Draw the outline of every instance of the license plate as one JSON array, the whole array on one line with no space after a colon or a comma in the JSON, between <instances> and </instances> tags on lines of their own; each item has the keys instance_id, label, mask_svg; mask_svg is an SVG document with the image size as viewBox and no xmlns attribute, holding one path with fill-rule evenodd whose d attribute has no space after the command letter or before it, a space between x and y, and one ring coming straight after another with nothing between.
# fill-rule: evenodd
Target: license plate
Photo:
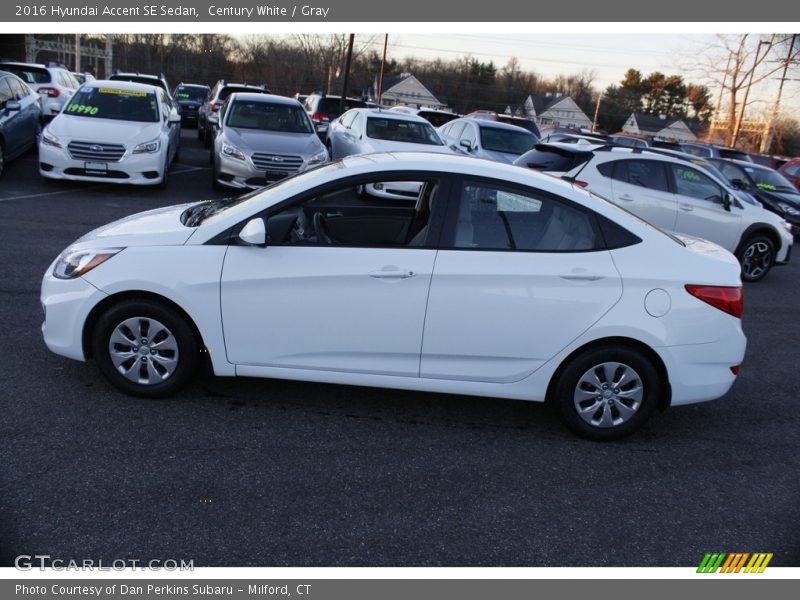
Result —
<instances>
[{"instance_id":1,"label":"license plate","mask_svg":"<svg viewBox=\"0 0 800 600\"><path fill-rule=\"evenodd\" d=\"M287 174L281 171L276 171L266 170L265 177L268 181L272 181L284 178Z\"/></svg>"},{"instance_id":2,"label":"license plate","mask_svg":"<svg viewBox=\"0 0 800 600\"><path fill-rule=\"evenodd\" d=\"M84 167L87 174L106 174L108 170L108 166L106 163L98 162L85 162Z\"/></svg>"}]
</instances>

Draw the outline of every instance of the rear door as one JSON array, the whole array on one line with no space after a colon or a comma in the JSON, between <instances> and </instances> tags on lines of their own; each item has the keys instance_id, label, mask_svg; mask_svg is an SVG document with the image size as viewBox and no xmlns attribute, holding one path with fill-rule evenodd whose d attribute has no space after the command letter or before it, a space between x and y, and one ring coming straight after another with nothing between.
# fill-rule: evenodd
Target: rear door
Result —
<instances>
[{"instance_id":1,"label":"rear door","mask_svg":"<svg viewBox=\"0 0 800 600\"><path fill-rule=\"evenodd\" d=\"M455 185L432 278L425 322L420 373L421 377L489 382L513 382L525 378L595 323L620 299L622 282L608 251L604 249L593 214L569 201L526 186L513 186L499 180L466 178Z\"/></svg>"},{"instance_id":2,"label":"rear door","mask_svg":"<svg viewBox=\"0 0 800 600\"><path fill-rule=\"evenodd\" d=\"M601 165L597 168L603 175L612 178L612 201L656 226L667 231L674 230L677 217L677 201L675 195L669 189L667 168L662 161L625 158Z\"/></svg>"},{"instance_id":3,"label":"rear door","mask_svg":"<svg viewBox=\"0 0 800 600\"><path fill-rule=\"evenodd\" d=\"M707 175L688 165L673 163L668 163L675 189L678 207L675 231L712 241L731 251L735 250L738 243L741 226L741 212L736 206L730 206L730 210L724 210L723 197L728 192Z\"/></svg>"}]
</instances>

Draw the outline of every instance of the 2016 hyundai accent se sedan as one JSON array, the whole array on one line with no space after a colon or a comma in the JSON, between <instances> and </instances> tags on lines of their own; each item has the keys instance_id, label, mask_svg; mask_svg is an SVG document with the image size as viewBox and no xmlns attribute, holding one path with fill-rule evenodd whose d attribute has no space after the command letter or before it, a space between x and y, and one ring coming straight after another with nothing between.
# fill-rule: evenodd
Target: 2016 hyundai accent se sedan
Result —
<instances>
[{"instance_id":1,"label":"2016 hyundai accent se sedan","mask_svg":"<svg viewBox=\"0 0 800 600\"><path fill-rule=\"evenodd\" d=\"M635 431L659 408L717 399L732 387L747 344L741 328L742 294L738 263L731 253L709 242L671 237L606 201L565 182L513 166L473 158L420 153L358 155L312 169L246 196L151 210L96 229L67 248L46 271L42 287L44 341L53 352L78 360L94 359L103 374L123 392L148 397L172 395L189 379L206 351L216 375L265 377L552 402L571 429L593 439L614 439ZM362 186L389 181L420 182L417 203L359 196Z\"/></svg>"}]
</instances>

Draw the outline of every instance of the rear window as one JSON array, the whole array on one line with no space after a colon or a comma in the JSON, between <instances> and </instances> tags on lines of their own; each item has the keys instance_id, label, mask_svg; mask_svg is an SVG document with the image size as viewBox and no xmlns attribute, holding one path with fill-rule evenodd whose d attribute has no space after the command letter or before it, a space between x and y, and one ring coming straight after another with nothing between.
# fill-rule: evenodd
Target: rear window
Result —
<instances>
[{"instance_id":1,"label":"rear window","mask_svg":"<svg viewBox=\"0 0 800 600\"><path fill-rule=\"evenodd\" d=\"M749 154L737 150L725 149L720 149L719 151L720 157L725 158L744 161L749 162L753 162Z\"/></svg>"},{"instance_id":2,"label":"rear window","mask_svg":"<svg viewBox=\"0 0 800 600\"><path fill-rule=\"evenodd\" d=\"M130 75L124 75L121 74L117 75L112 75L109 80L121 81L125 81L160 87L166 89L163 83L160 79L153 77Z\"/></svg>"},{"instance_id":3,"label":"rear window","mask_svg":"<svg viewBox=\"0 0 800 600\"><path fill-rule=\"evenodd\" d=\"M374 117L368 117L367 122L367 136L374 139L418 144L437 145L443 145L431 124L424 122L405 121Z\"/></svg>"},{"instance_id":4,"label":"rear window","mask_svg":"<svg viewBox=\"0 0 800 600\"><path fill-rule=\"evenodd\" d=\"M49 71L43 68L29 67L25 67L17 65L10 65L0 64L0 69L13 73L29 84L36 84L51 83L51 77Z\"/></svg>"},{"instance_id":5,"label":"rear window","mask_svg":"<svg viewBox=\"0 0 800 600\"><path fill-rule=\"evenodd\" d=\"M432 111L419 111L417 115L429 121L433 126L437 128L442 126L457 118L457 115Z\"/></svg>"},{"instance_id":6,"label":"rear window","mask_svg":"<svg viewBox=\"0 0 800 600\"><path fill-rule=\"evenodd\" d=\"M341 114L339 110L340 98L333 98L329 97L320 99L317 111L323 113L330 115L338 116ZM345 110L349 110L353 108L366 108L366 103L364 102L347 98L345 101Z\"/></svg>"},{"instance_id":7,"label":"rear window","mask_svg":"<svg viewBox=\"0 0 800 600\"><path fill-rule=\"evenodd\" d=\"M526 131L516 131L508 129L502 129L495 127L480 127L481 143L482 147L486 150L520 155L531 149L538 141L534 135Z\"/></svg>"},{"instance_id":8,"label":"rear window","mask_svg":"<svg viewBox=\"0 0 800 600\"><path fill-rule=\"evenodd\" d=\"M266 93L265 91L259 88L254 88L250 87L242 86L229 85L222 88L219 92L218 97L218 101L223 101L228 98L231 94L236 93Z\"/></svg>"},{"instance_id":9,"label":"rear window","mask_svg":"<svg viewBox=\"0 0 800 600\"><path fill-rule=\"evenodd\" d=\"M514 164L536 170L566 172L583 163L591 157L592 153L576 153L556 148L552 148L537 146L537 147L525 153L515 160Z\"/></svg>"}]
</instances>

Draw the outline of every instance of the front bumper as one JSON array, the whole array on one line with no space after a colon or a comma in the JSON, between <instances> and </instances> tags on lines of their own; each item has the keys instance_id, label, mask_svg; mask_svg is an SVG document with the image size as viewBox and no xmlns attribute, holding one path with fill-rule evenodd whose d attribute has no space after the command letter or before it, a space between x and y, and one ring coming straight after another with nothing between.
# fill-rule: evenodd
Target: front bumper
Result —
<instances>
[{"instance_id":1,"label":"front bumper","mask_svg":"<svg viewBox=\"0 0 800 600\"><path fill-rule=\"evenodd\" d=\"M51 275L55 260L43 277L40 297L45 316L41 329L45 343L52 352L72 359L86 361L83 346L83 331L86 320L93 307L107 295L81 278L66 280L57 279Z\"/></svg>"},{"instance_id":2,"label":"front bumper","mask_svg":"<svg viewBox=\"0 0 800 600\"><path fill-rule=\"evenodd\" d=\"M255 167L249 156L245 161L219 154L217 158L217 166L215 170L215 178L217 182L223 185L239 189L254 189L303 171L309 166L305 160L297 170L270 176L265 170Z\"/></svg>"},{"instance_id":3,"label":"front bumper","mask_svg":"<svg viewBox=\"0 0 800 600\"><path fill-rule=\"evenodd\" d=\"M87 161L73 159L65 148L58 148L39 143L39 172L43 177L51 179L113 183L123 183L137 185L155 185L162 179L164 167L164 147L160 152L152 154L131 154L129 149L120 161L103 163L108 167L104 174L86 170Z\"/></svg>"}]
</instances>

